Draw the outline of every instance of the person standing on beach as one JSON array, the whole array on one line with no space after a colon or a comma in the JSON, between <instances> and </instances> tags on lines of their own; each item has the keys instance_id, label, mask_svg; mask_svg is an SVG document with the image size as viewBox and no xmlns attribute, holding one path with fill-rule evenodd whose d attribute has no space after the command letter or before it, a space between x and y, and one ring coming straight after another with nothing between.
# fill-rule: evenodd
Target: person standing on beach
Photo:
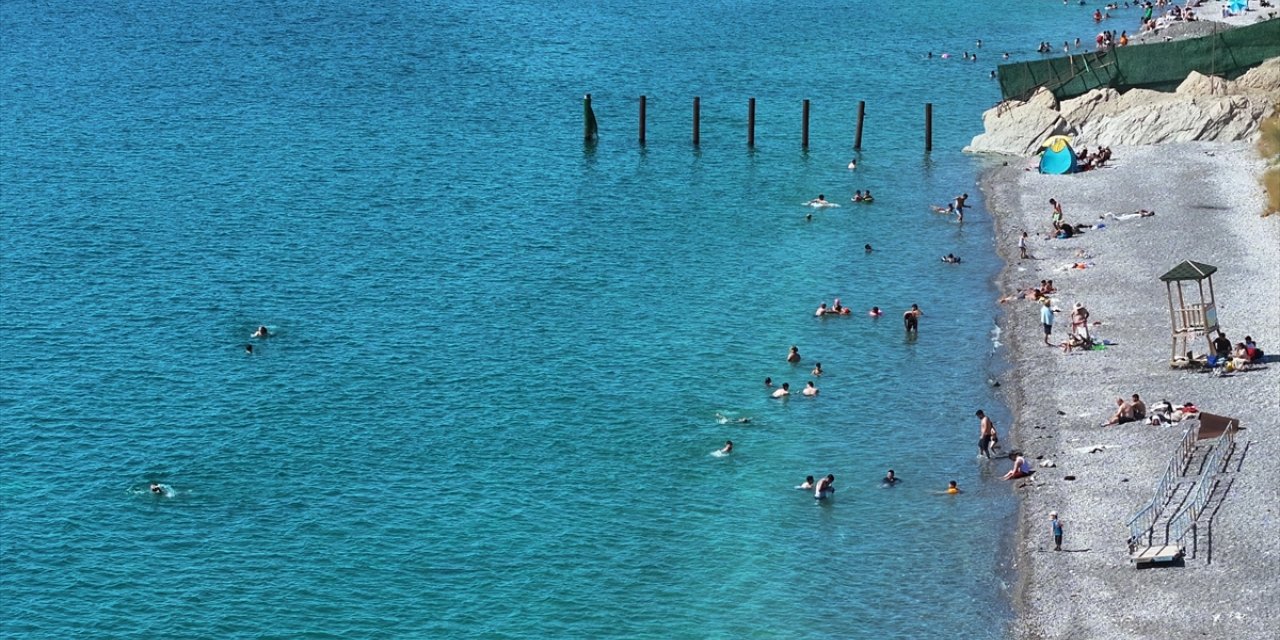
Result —
<instances>
[{"instance_id":1,"label":"person standing on beach","mask_svg":"<svg viewBox=\"0 0 1280 640\"><path fill-rule=\"evenodd\" d=\"M1049 339L1052 331L1052 327L1054 319L1051 303L1047 297L1041 300L1042 305L1040 311L1044 335L1044 343L1048 346L1054 346Z\"/></svg>"},{"instance_id":2,"label":"person standing on beach","mask_svg":"<svg viewBox=\"0 0 1280 640\"><path fill-rule=\"evenodd\" d=\"M1062 551L1061 546L1063 535L1063 529L1061 521L1059 520L1057 512L1050 512L1051 528L1055 546L1054 547L1054 551Z\"/></svg>"},{"instance_id":3,"label":"person standing on beach","mask_svg":"<svg viewBox=\"0 0 1280 640\"><path fill-rule=\"evenodd\" d=\"M1062 222L1063 214L1061 204L1057 202L1053 197L1048 201L1052 208L1052 222L1056 224Z\"/></svg>"},{"instance_id":4,"label":"person standing on beach","mask_svg":"<svg viewBox=\"0 0 1280 640\"><path fill-rule=\"evenodd\" d=\"M1027 231L1023 231L1018 241L1018 246L1020 253L1020 259L1028 259L1030 258L1027 247L1028 235Z\"/></svg>"},{"instance_id":5,"label":"person standing on beach","mask_svg":"<svg viewBox=\"0 0 1280 640\"><path fill-rule=\"evenodd\" d=\"M911 309L905 312L903 318L905 331L908 333L918 333L918 319L923 313L919 308L917 304L912 304Z\"/></svg>"},{"instance_id":6,"label":"person standing on beach","mask_svg":"<svg viewBox=\"0 0 1280 640\"><path fill-rule=\"evenodd\" d=\"M997 439L996 429L994 423L990 418L986 416L983 410L977 410L975 415L980 419L980 435L979 446L980 455L991 459L991 446Z\"/></svg>"},{"instance_id":7,"label":"person standing on beach","mask_svg":"<svg viewBox=\"0 0 1280 640\"><path fill-rule=\"evenodd\" d=\"M1090 338L1089 327L1088 325L1089 313L1082 303L1078 302L1074 304L1071 318L1071 324L1072 334L1086 340Z\"/></svg>"}]
</instances>

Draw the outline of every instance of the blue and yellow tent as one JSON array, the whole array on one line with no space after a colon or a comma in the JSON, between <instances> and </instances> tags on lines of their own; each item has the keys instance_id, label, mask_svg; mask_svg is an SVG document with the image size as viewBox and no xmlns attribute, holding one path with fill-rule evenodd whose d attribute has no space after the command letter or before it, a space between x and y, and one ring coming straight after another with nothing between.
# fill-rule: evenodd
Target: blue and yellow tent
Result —
<instances>
[{"instance_id":1,"label":"blue and yellow tent","mask_svg":"<svg viewBox=\"0 0 1280 640\"><path fill-rule=\"evenodd\" d=\"M1076 155L1070 144L1070 137L1058 135L1046 139L1042 145L1039 172L1045 174L1064 174L1078 172Z\"/></svg>"}]
</instances>

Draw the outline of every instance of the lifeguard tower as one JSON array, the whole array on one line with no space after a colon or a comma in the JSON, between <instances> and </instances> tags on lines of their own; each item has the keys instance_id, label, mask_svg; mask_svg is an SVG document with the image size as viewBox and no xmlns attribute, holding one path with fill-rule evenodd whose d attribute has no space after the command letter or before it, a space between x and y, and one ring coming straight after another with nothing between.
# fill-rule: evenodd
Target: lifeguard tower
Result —
<instances>
[{"instance_id":1,"label":"lifeguard tower","mask_svg":"<svg viewBox=\"0 0 1280 640\"><path fill-rule=\"evenodd\" d=\"M1172 324L1172 349L1171 362L1186 354L1192 342L1202 335L1206 341L1206 352L1213 352L1209 334L1219 330L1211 275L1217 271L1217 267L1188 260L1181 263L1159 278L1166 283ZM1188 304L1188 297L1184 291L1184 283L1196 283L1200 301ZM1205 290L1206 281L1208 285L1208 297Z\"/></svg>"}]
</instances>

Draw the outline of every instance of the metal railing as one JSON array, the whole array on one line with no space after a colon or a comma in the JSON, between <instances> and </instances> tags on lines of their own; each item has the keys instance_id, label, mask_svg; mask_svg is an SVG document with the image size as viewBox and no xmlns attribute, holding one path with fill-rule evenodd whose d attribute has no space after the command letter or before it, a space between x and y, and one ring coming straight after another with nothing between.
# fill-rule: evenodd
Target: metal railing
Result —
<instances>
[{"instance_id":1,"label":"metal railing","mask_svg":"<svg viewBox=\"0 0 1280 640\"><path fill-rule=\"evenodd\" d=\"M1197 480L1197 489L1188 504L1170 520L1166 527L1166 542L1182 546L1187 533L1194 531L1198 520L1209 501L1220 474L1224 473L1224 468L1234 447L1235 429L1229 428L1215 440L1212 451L1206 460L1204 471Z\"/></svg>"},{"instance_id":2,"label":"metal railing","mask_svg":"<svg viewBox=\"0 0 1280 640\"><path fill-rule=\"evenodd\" d=\"M1195 449L1201 421L1197 420L1185 432L1177 448L1171 457L1162 476L1156 483L1152 499L1143 505L1127 523L1130 533L1129 544L1134 545L1145 537L1149 546L1154 538L1155 526L1169 500L1175 491L1179 480Z\"/></svg>"}]
</instances>

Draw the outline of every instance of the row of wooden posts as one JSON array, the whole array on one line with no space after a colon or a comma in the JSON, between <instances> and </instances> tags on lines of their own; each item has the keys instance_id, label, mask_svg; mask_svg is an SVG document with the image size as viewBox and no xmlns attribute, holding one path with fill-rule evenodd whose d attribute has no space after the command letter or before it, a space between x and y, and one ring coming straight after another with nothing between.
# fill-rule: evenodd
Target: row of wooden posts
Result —
<instances>
[{"instance_id":1,"label":"row of wooden posts","mask_svg":"<svg viewBox=\"0 0 1280 640\"><path fill-rule=\"evenodd\" d=\"M591 106L591 95L587 93L584 97L584 141L593 142L597 137L595 118ZM756 98L748 98L747 131L747 147L755 147L755 128ZM932 103L924 103L924 142L926 151L932 151ZM865 101L859 101L854 142L854 150L861 150L865 117ZM693 98L692 127L692 143L696 146L700 145L700 96ZM639 117L638 142L642 145L646 144L646 116L647 98L642 94L639 98ZM806 98L803 102L802 117L802 148L809 149L810 100Z\"/></svg>"}]
</instances>

